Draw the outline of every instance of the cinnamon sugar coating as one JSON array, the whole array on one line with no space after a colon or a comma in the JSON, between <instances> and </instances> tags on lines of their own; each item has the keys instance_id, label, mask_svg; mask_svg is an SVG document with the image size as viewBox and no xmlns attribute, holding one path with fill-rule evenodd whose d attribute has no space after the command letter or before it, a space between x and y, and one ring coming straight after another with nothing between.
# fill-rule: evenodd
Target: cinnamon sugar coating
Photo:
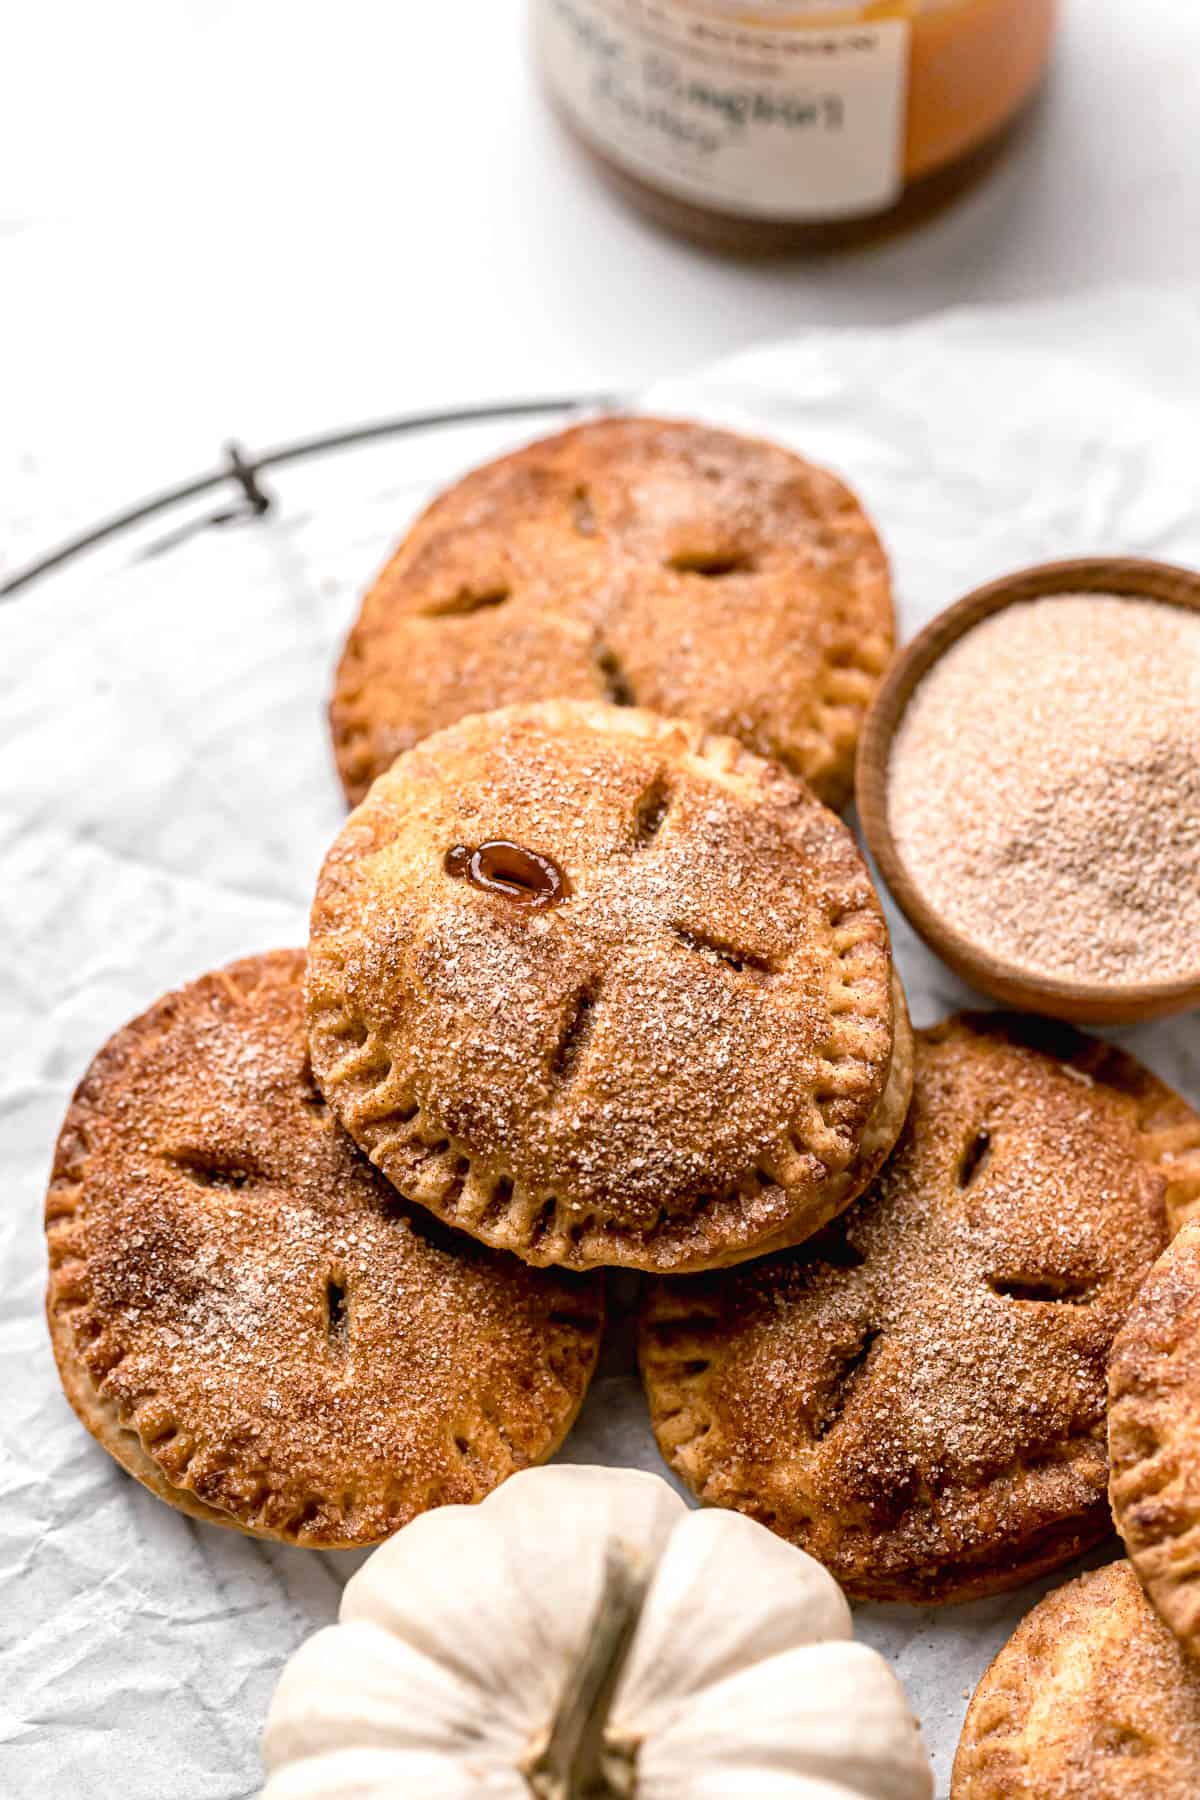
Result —
<instances>
[{"instance_id":1,"label":"cinnamon sugar coating","mask_svg":"<svg viewBox=\"0 0 1200 1800\"><path fill-rule=\"evenodd\" d=\"M1031 975L1118 986L1200 977L1200 612L1144 597L1084 593L1047 596L1003 607L968 630L928 670L910 699L889 754L888 809L899 855L920 892L940 916L975 946Z\"/></svg>"},{"instance_id":2,"label":"cinnamon sugar coating","mask_svg":"<svg viewBox=\"0 0 1200 1800\"><path fill-rule=\"evenodd\" d=\"M368 593L343 652L330 709L335 751L347 797L355 804L398 753L466 715L511 703L558 698L609 700L683 717L785 763L836 808L848 801L858 729L893 647L894 623L887 560L869 520L842 482L777 445L689 423L617 416L580 425L476 470L434 502L418 520Z\"/></svg>"},{"instance_id":3,"label":"cinnamon sugar coating","mask_svg":"<svg viewBox=\"0 0 1200 1800\"><path fill-rule=\"evenodd\" d=\"M853 1596L939 1602L999 1592L1056 1566L1106 1534L1105 1369L1112 1340L1168 1235L1167 1201L1184 1202L1172 1159L1185 1103L1125 1054L1065 1028L998 1015L961 1015L918 1035L913 1105L895 1152L872 1187L812 1244L720 1277L653 1284L645 1303L641 1356L655 1429L665 1458L705 1501L743 1509L822 1560Z\"/></svg>"},{"instance_id":4,"label":"cinnamon sugar coating","mask_svg":"<svg viewBox=\"0 0 1200 1800\"><path fill-rule=\"evenodd\" d=\"M984 1674L968 1710L953 1770L951 1800L1193 1800L1200 1791L1200 1679L1149 1605L1128 1563L1121 1561L1083 1575L1046 1596L1022 1622Z\"/></svg>"},{"instance_id":5,"label":"cinnamon sugar coating","mask_svg":"<svg viewBox=\"0 0 1200 1800\"><path fill-rule=\"evenodd\" d=\"M1200 1222L1197 1218L1183 1228L1153 1269L1114 1345L1110 1363L1108 1433L1111 1468L1110 1492L1114 1516L1135 1570L1156 1609L1200 1671ZM1196 1187L1200 1191L1200 1128L1194 1137Z\"/></svg>"},{"instance_id":6,"label":"cinnamon sugar coating","mask_svg":"<svg viewBox=\"0 0 1200 1800\"><path fill-rule=\"evenodd\" d=\"M725 739L632 708L553 702L470 718L418 745L378 780L327 856L314 903L308 974L310 1041L315 1076L341 1122L400 1191L463 1230L536 1263L617 1264L677 1271L735 1261L808 1235L860 1191L894 1142L909 1098L907 1028L880 905L852 837L803 784ZM494 840L522 846L562 870L568 897L543 911L448 874L445 852Z\"/></svg>"},{"instance_id":7,"label":"cinnamon sugar coating","mask_svg":"<svg viewBox=\"0 0 1200 1800\"><path fill-rule=\"evenodd\" d=\"M260 1535L326 1547L373 1543L431 1505L478 1500L509 1474L552 1453L574 1420L596 1360L603 1313L602 1289L592 1280L540 1273L442 1232L383 1183L336 1124L310 1079L304 1035L301 951L253 956L166 996L101 1049L74 1096L59 1139L47 1202L50 1330L65 1390L84 1422L119 1461L161 1497L196 1516Z\"/></svg>"}]
</instances>

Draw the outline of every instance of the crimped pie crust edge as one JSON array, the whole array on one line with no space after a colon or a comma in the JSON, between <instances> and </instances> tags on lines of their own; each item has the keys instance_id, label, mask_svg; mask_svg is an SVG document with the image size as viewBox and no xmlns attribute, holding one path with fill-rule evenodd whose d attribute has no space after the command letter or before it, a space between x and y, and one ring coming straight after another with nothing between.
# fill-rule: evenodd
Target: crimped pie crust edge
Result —
<instances>
[{"instance_id":1,"label":"crimped pie crust edge","mask_svg":"<svg viewBox=\"0 0 1200 1800\"><path fill-rule=\"evenodd\" d=\"M953 1765L950 1800L1093 1800L1143 1796L1149 1800L1190 1800L1200 1787L1200 1689L1145 1599L1128 1562L1120 1561L1086 1572L1044 1596L1022 1620L985 1670L970 1701ZM1182 1742L1179 1727L1184 1720L1192 1743ZM1176 1718L1162 1716L1162 1708L1175 1708Z\"/></svg>"},{"instance_id":2,"label":"crimped pie crust edge","mask_svg":"<svg viewBox=\"0 0 1200 1800\"><path fill-rule=\"evenodd\" d=\"M195 1442L195 1468L203 1462L203 1495L196 1491L191 1451L181 1468L173 1446L193 1440L191 1424L151 1387L130 1401L112 1399L88 1366L89 1350L105 1332L91 1313L87 1252L80 1235L85 1223L89 1125L97 1110L92 1087L101 1087L98 1115L104 1118L104 1081L144 1039L170 1032L176 1010L223 991L251 1002L260 988L278 985L295 993L297 1047L302 1046L302 951L289 949L250 955L168 992L110 1036L91 1061L68 1107L58 1139L46 1206L49 1271L46 1308L51 1340L64 1391L78 1417L121 1466L158 1496L193 1517L237 1529L249 1535L327 1548L353 1548L381 1540L419 1511L444 1499L436 1478L422 1490L409 1471L397 1469L388 1491L403 1489L403 1503L391 1514L378 1494L366 1492L360 1507L351 1469L335 1491L292 1493L284 1470L277 1492L267 1471L256 1501L248 1503L237 1459L223 1460L219 1447ZM593 1280L586 1292L563 1297L571 1320L549 1330L544 1350L554 1353L556 1406L541 1416L541 1442L531 1454L516 1450L488 1423L482 1434L488 1457L468 1446L450 1498L481 1498L511 1472L554 1454L575 1421L594 1371L604 1323L604 1289ZM358 1181L370 1172L345 1139ZM580 1332L575 1306L595 1316L593 1328Z\"/></svg>"},{"instance_id":3,"label":"crimped pie crust edge","mask_svg":"<svg viewBox=\"0 0 1200 1800\"><path fill-rule=\"evenodd\" d=\"M721 1458L712 1461L711 1447L726 1427L706 1397L712 1364L722 1354L711 1330L721 1317L718 1282L651 1283L643 1297L639 1357L656 1437L665 1460L703 1502L735 1506L790 1536L785 1524L766 1516L755 1491L738 1494L718 1481ZM1018 1478L1033 1489L1027 1511L1037 1523L1017 1556L997 1565L992 1552L954 1562L944 1558L920 1577L883 1573L868 1565L862 1573L848 1562L832 1562L832 1572L855 1599L922 1603L971 1600L1002 1592L1048 1573L1105 1538L1111 1530L1102 1431L1077 1443L1093 1497L1083 1506L1077 1494L1066 1517L1054 1518L1063 1503L1061 1490L1068 1471L1058 1459L1001 1470L979 1489L1002 1495L1008 1482ZM1116 1047L1054 1023L999 1014L956 1014L916 1036L936 1042L963 1026L981 1025L1003 1035L1010 1018L1021 1044L1028 1033L1065 1053L1063 1060L1080 1075L1133 1099L1138 1111L1138 1154L1162 1178L1162 1189L1177 1208L1186 1204L1192 1189L1180 1178L1177 1153L1182 1137L1200 1136L1200 1120L1180 1097L1148 1069ZM697 1450L711 1473L701 1478L689 1452ZM821 1553L803 1534L795 1539L812 1554ZM661 1315L666 1342L656 1342L655 1326ZM875 1536L866 1526L866 1542Z\"/></svg>"},{"instance_id":4,"label":"crimped pie crust edge","mask_svg":"<svg viewBox=\"0 0 1200 1800\"><path fill-rule=\"evenodd\" d=\"M1200 1669L1200 1217L1192 1217L1166 1249L1148 1279L1115 1343L1110 1361L1108 1430L1112 1510L1132 1565L1158 1613Z\"/></svg>"},{"instance_id":5,"label":"crimped pie crust edge","mask_svg":"<svg viewBox=\"0 0 1200 1800\"><path fill-rule=\"evenodd\" d=\"M570 480L562 470L563 495L584 493L594 447L619 434L632 439L634 458L655 435L686 433L698 450L709 440L752 458L788 459L810 490L820 490L825 511L843 530L853 518L859 539L858 556L870 566L860 575L839 641L825 648L813 672L811 718L795 743L761 727L746 746L783 764L810 783L825 803L840 812L851 799L855 748L861 726L894 645L895 618L888 558L872 521L853 490L837 476L780 443L691 421L618 413L572 426L478 466L436 497L416 519L368 589L340 656L329 705L329 720L336 764L348 803L356 806L386 764L371 745L381 703L371 697L372 682L377 681L375 646L416 620L448 610L432 603L392 613L391 592L438 534L451 528L468 532L476 497L494 478L564 460L572 465ZM579 664L562 693L527 695L523 698L604 698L603 645L584 621L567 612L544 615L546 628L560 631L564 639L579 639ZM883 641L880 653L867 656L862 645L869 625ZM728 727L697 715L697 722L720 733ZM454 720L447 716L428 729L443 729Z\"/></svg>"},{"instance_id":6,"label":"crimped pie crust edge","mask_svg":"<svg viewBox=\"0 0 1200 1800\"><path fill-rule=\"evenodd\" d=\"M859 1141L853 1156L836 1160L836 1136L820 1116L820 1096L812 1101L818 1137L802 1141L799 1121L792 1134L796 1150L818 1158L826 1175L796 1195L785 1218L764 1229L747 1222L744 1188L709 1197L690 1212L676 1211L648 1231L573 1219L558 1195L513 1181L510 1169L472 1154L471 1147L438 1128L432 1136L440 1151L424 1159L418 1183L405 1179L404 1148L431 1140L418 1104L397 1112L384 1101L394 1057L381 1032L370 1030L348 1007L337 954L325 950L322 884L318 885L308 963L309 1038L315 1077L335 1111L376 1166L404 1193L448 1223L533 1264L579 1270L615 1265L665 1273L686 1273L734 1264L809 1235L850 1202L880 1166L903 1123L911 1090L911 1035L879 901L866 878L872 904L829 921L836 956L829 975L840 996L831 1012L833 1036L886 1021L891 1049L875 1068L860 1109ZM470 716L422 744L422 754L463 732L500 729L507 720L529 720L559 731L582 729L661 745L665 754L703 765L706 776L731 785L795 778L726 737L714 737L693 724L631 708L594 703L549 701ZM378 838L363 842L370 799L347 822L363 859L378 853ZM831 1047L825 1069L833 1092L840 1092L853 1055ZM871 959L869 971L845 972L865 955ZM375 791L386 793L387 774Z\"/></svg>"}]
</instances>

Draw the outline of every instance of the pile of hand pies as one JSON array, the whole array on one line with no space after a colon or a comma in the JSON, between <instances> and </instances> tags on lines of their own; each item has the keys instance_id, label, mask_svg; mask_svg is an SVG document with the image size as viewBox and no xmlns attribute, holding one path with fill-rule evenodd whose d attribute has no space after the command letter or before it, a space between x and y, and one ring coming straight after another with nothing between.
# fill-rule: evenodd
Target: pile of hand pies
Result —
<instances>
[{"instance_id":1,"label":"pile of hand pies","mask_svg":"<svg viewBox=\"0 0 1200 1800\"><path fill-rule=\"evenodd\" d=\"M1200 1793L1200 1222L1200 1117L1120 1049L1043 1021L981 1012L912 1032L878 894L839 809L849 799L857 732L894 647L889 566L871 522L843 483L783 448L685 422L598 419L478 469L426 509L369 591L340 660L331 710L335 757L353 811L323 862L306 947L251 956L160 999L102 1047L70 1102L47 1202L50 1328L64 1389L83 1422L129 1473L188 1515L267 1537L322 1547L372 1544L429 1506L473 1500L560 1445L584 1397L604 1330L606 1269L641 1270L639 1359L662 1455L701 1500L744 1511L819 1558L855 1598L941 1603L985 1596L1057 1569L1120 1526L1130 1557L1049 1596L1004 1649L975 1697L954 1778L959 1795L1108 1793L1096 1770L1123 1772L1119 1794Z\"/></svg>"}]
</instances>

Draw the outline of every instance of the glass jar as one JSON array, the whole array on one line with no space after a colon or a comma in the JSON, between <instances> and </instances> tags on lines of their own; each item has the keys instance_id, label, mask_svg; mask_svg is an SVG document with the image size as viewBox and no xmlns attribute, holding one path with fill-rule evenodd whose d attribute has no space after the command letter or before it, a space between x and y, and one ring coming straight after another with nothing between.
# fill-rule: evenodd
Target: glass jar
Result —
<instances>
[{"instance_id":1,"label":"glass jar","mask_svg":"<svg viewBox=\"0 0 1200 1800\"><path fill-rule=\"evenodd\" d=\"M544 78L558 111L611 178L641 207L675 230L730 250L761 251L807 243L851 242L917 219L956 192L986 167L1037 89L1049 60L1058 0L885 0L849 5L830 0L533 0L535 43Z\"/></svg>"}]
</instances>

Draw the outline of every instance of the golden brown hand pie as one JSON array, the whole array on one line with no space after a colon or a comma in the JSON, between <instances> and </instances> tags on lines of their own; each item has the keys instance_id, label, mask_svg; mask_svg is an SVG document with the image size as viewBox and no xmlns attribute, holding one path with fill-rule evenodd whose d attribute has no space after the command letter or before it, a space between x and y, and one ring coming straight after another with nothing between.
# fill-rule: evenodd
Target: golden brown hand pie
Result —
<instances>
[{"instance_id":1,"label":"golden brown hand pie","mask_svg":"<svg viewBox=\"0 0 1200 1800\"><path fill-rule=\"evenodd\" d=\"M464 716L506 704L557 698L611 700L693 720L801 773L833 807L849 799L857 731L892 648L894 628L887 560L869 520L842 482L778 446L694 424L627 417L597 419L479 468L434 502L412 528L367 595L342 657L330 710L335 750L347 798L356 803L397 754Z\"/></svg>"},{"instance_id":2,"label":"golden brown hand pie","mask_svg":"<svg viewBox=\"0 0 1200 1800\"><path fill-rule=\"evenodd\" d=\"M1200 1219L1182 1229L1152 1271L1114 1344L1109 1373L1110 1404L1108 1427L1113 1512L1135 1570L1163 1619L1200 1667ZM1200 1158L1192 1162L1200 1190ZM1193 1155L1200 1142L1200 1130L1193 1140Z\"/></svg>"},{"instance_id":3,"label":"golden brown hand pie","mask_svg":"<svg viewBox=\"0 0 1200 1800\"><path fill-rule=\"evenodd\" d=\"M968 1711L953 1770L951 1800L1193 1800L1200 1791L1200 1680L1149 1605L1127 1562L1118 1562L1081 1576L1046 1596L1022 1622L983 1675Z\"/></svg>"},{"instance_id":4,"label":"golden brown hand pie","mask_svg":"<svg viewBox=\"0 0 1200 1800\"><path fill-rule=\"evenodd\" d=\"M47 1203L50 1329L64 1389L80 1417L109 1452L152 1491L193 1516L261 1535L321 1546L370 1544L431 1505L477 1500L509 1474L552 1453L571 1425L594 1367L602 1321L602 1289L592 1280L538 1273L443 1232L403 1204L354 1149L312 1086L304 1044L301 951L254 956L166 996L102 1048L77 1091L61 1131Z\"/></svg>"},{"instance_id":5,"label":"golden brown hand pie","mask_svg":"<svg viewBox=\"0 0 1200 1800\"><path fill-rule=\"evenodd\" d=\"M646 1299L641 1356L656 1434L667 1461L705 1501L742 1509L817 1556L854 1596L915 1601L955 1600L999 1591L1053 1568L1106 1534L1105 1374L1109 1345L1167 1236L1168 1164L1159 1125L1188 1109L1129 1056L1066 1029L1000 1015L965 1015L918 1034L913 1106L895 1152L870 1190L811 1245L723 1276L654 1285Z\"/></svg>"},{"instance_id":6,"label":"golden brown hand pie","mask_svg":"<svg viewBox=\"0 0 1200 1800\"><path fill-rule=\"evenodd\" d=\"M467 1232L535 1263L613 1264L680 1272L735 1261L808 1235L859 1192L896 1139L911 1084L908 1030L880 906L852 837L803 784L731 742L632 708L555 702L474 717L424 741L379 779L326 858L313 911L308 981L311 1056L316 1078L338 1118L399 1190Z\"/></svg>"}]
</instances>

